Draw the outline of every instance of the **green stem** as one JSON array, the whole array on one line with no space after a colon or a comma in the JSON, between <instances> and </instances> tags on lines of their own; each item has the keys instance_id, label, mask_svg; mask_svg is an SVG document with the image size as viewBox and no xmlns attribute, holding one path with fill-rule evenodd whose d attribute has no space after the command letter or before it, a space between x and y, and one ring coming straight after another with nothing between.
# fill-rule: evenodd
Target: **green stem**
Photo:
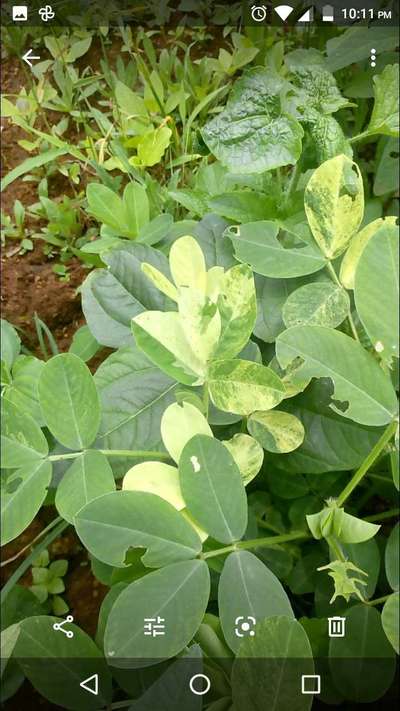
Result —
<instances>
[{"instance_id":1,"label":"green stem","mask_svg":"<svg viewBox=\"0 0 400 711\"><path fill-rule=\"evenodd\" d=\"M260 547L271 547L295 540L306 538L310 538L310 535L306 532L295 531L295 532L270 537L239 541L229 546L203 553L200 557L203 559L219 556L234 551L252 549Z\"/></svg>"},{"instance_id":2,"label":"green stem","mask_svg":"<svg viewBox=\"0 0 400 711\"><path fill-rule=\"evenodd\" d=\"M351 144L362 140L368 136L370 135L368 131L364 131L349 139L349 141Z\"/></svg>"},{"instance_id":3,"label":"green stem","mask_svg":"<svg viewBox=\"0 0 400 711\"><path fill-rule=\"evenodd\" d=\"M41 543L37 545L26 559L24 559L1 590L0 603L3 604L8 595L14 586L26 571L30 567L41 551L45 549L70 525L69 522L62 520L57 527L52 530Z\"/></svg>"},{"instance_id":4,"label":"green stem","mask_svg":"<svg viewBox=\"0 0 400 711\"><path fill-rule=\"evenodd\" d=\"M365 601L366 603L367 604L371 606L378 605L386 602L393 593L391 593L382 597L374 599L375 600Z\"/></svg>"},{"instance_id":5,"label":"green stem","mask_svg":"<svg viewBox=\"0 0 400 711\"><path fill-rule=\"evenodd\" d=\"M381 521L399 516L400 511L399 507L395 509L392 509L388 511L377 514L370 516L367 517L363 519L364 521L371 522Z\"/></svg>"},{"instance_id":6,"label":"green stem","mask_svg":"<svg viewBox=\"0 0 400 711\"><path fill-rule=\"evenodd\" d=\"M299 162L297 162L294 167L287 185L284 198L284 206L287 205L296 186L298 181L299 169Z\"/></svg>"},{"instance_id":7,"label":"green stem","mask_svg":"<svg viewBox=\"0 0 400 711\"><path fill-rule=\"evenodd\" d=\"M337 506L342 507L344 503L356 487L361 481L369 469L377 459L396 431L397 423L393 420L388 426L378 441L357 471L355 473L350 481L337 499Z\"/></svg>"},{"instance_id":8,"label":"green stem","mask_svg":"<svg viewBox=\"0 0 400 711\"><path fill-rule=\"evenodd\" d=\"M100 449L99 451L106 456L111 457L141 458L145 458L165 460L170 460L171 458L169 454L157 451L135 450L106 450ZM80 451L76 452L57 455L51 455L47 458L51 461L57 461L78 458L83 452Z\"/></svg>"},{"instance_id":9,"label":"green stem","mask_svg":"<svg viewBox=\"0 0 400 711\"><path fill-rule=\"evenodd\" d=\"M204 411L205 416L208 420L209 406L209 392L207 383L204 383L203 388L203 398L202 396Z\"/></svg>"},{"instance_id":10,"label":"green stem","mask_svg":"<svg viewBox=\"0 0 400 711\"><path fill-rule=\"evenodd\" d=\"M340 546L336 540L336 539L330 536L329 535L326 539L329 546L333 552L336 560L341 560L339 561L345 562L346 559Z\"/></svg>"}]
</instances>

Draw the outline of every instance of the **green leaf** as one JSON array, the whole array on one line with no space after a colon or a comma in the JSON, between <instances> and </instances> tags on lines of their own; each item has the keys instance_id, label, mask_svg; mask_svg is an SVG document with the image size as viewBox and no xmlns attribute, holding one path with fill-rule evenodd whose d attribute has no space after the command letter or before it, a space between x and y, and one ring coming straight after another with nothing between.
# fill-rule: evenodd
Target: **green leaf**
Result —
<instances>
[{"instance_id":1,"label":"green leaf","mask_svg":"<svg viewBox=\"0 0 400 711\"><path fill-rule=\"evenodd\" d=\"M247 524L247 504L245 491L240 472L232 456L224 445L217 440L205 435L195 435L184 447L179 462L179 474L182 494L190 513L199 524L204 529L217 540L223 543L231 543L241 538L245 531ZM229 497L225 494L229 490Z\"/></svg>"},{"instance_id":2,"label":"green leaf","mask_svg":"<svg viewBox=\"0 0 400 711\"><path fill-rule=\"evenodd\" d=\"M20 622L20 633L12 656L17 659L24 673L37 691L54 705L84 711L92 709L99 709L99 705L109 705L112 697L112 684L111 675L103 656L91 638L76 625L68 623L66 628L74 633L73 643L64 635L54 631L53 624L66 622L60 618L47 616L32 616ZM99 675L99 696L91 695L80 686L81 681L92 675L94 668Z\"/></svg>"},{"instance_id":3,"label":"green leaf","mask_svg":"<svg viewBox=\"0 0 400 711\"><path fill-rule=\"evenodd\" d=\"M236 356L246 345L254 328L256 317L256 295L253 275L251 269L245 264L234 266L224 273L218 299L218 309L221 319L221 333L216 350L213 354L213 358L228 358Z\"/></svg>"},{"instance_id":4,"label":"green leaf","mask_svg":"<svg viewBox=\"0 0 400 711\"><path fill-rule=\"evenodd\" d=\"M340 689L345 698L360 703L370 703L380 698L391 685L395 674L395 655L383 631L379 612L373 607L361 604L357 604L349 609L345 614L346 620L346 630L344 638L331 638L329 648L329 665L335 686Z\"/></svg>"},{"instance_id":5,"label":"green leaf","mask_svg":"<svg viewBox=\"0 0 400 711\"><path fill-rule=\"evenodd\" d=\"M373 190L374 195L381 196L391 192L395 192L399 183L399 165L397 153L398 139L393 137L387 137L383 136L378 143L380 149L378 161L376 168Z\"/></svg>"},{"instance_id":6,"label":"green leaf","mask_svg":"<svg viewBox=\"0 0 400 711\"><path fill-rule=\"evenodd\" d=\"M231 92L225 109L208 123L202 130L202 137L211 151L231 172L240 174L259 173L289 164L295 164L300 156L303 131L298 121L285 112L283 96L290 90L290 84L282 78L261 67L256 67L246 71L240 79L236 81Z\"/></svg>"},{"instance_id":7,"label":"green leaf","mask_svg":"<svg viewBox=\"0 0 400 711\"><path fill-rule=\"evenodd\" d=\"M365 579L366 585L362 587L363 597L369 600L374 595L380 573L381 563L380 551L376 539L372 538L361 543L349 544L341 544L345 557L353 562L369 576Z\"/></svg>"},{"instance_id":8,"label":"green leaf","mask_svg":"<svg viewBox=\"0 0 400 711\"><path fill-rule=\"evenodd\" d=\"M2 631L0 636L1 640L1 657L0 678L2 678L6 667L9 660L12 655L16 642L20 633L20 628L18 624L13 624Z\"/></svg>"},{"instance_id":9,"label":"green leaf","mask_svg":"<svg viewBox=\"0 0 400 711\"><path fill-rule=\"evenodd\" d=\"M262 448L256 439L244 433L237 433L229 440L222 440L223 445L228 449L236 463L241 473L244 487L253 480L260 470L263 462L264 454Z\"/></svg>"},{"instance_id":10,"label":"green leaf","mask_svg":"<svg viewBox=\"0 0 400 711\"><path fill-rule=\"evenodd\" d=\"M183 650L189 643L199 627L205 612L209 597L210 579L206 562L197 560L180 562L151 573L132 583L119 594L108 617L105 633L104 645L106 657L112 666L131 668L142 668L174 656ZM159 617L165 626L165 634L154 636L145 634L146 619ZM175 623L179 617L180 623Z\"/></svg>"},{"instance_id":11,"label":"green leaf","mask_svg":"<svg viewBox=\"0 0 400 711\"><path fill-rule=\"evenodd\" d=\"M364 208L364 198L362 177L358 166L344 155L339 155L327 161L315 170L306 187L304 198L305 210L310 227L316 242L325 256L329 259L335 258L345 250L353 235L357 232L363 216Z\"/></svg>"},{"instance_id":12,"label":"green leaf","mask_svg":"<svg viewBox=\"0 0 400 711\"><path fill-rule=\"evenodd\" d=\"M12 380L11 384L5 387L3 393L3 397L10 401L22 411L27 413L41 426L45 425L39 403L37 384L41 373L44 366L44 362L32 356L19 355L14 363L12 370Z\"/></svg>"},{"instance_id":13,"label":"green leaf","mask_svg":"<svg viewBox=\"0 0 400 711\"><path fill-rule=\"evenodd\" d=\"M170 143L172 132L168 126L160 126L150 132L146 132L139 140L137 148L137 154L141 165L146 167L153 166L159 163Z\"/></svg>"},{"instance_id":14,"label":"green leaf","mask_svg":"<svg viewBox=\"0 0 400 711\"><path fill-rule=\"evenodd\" d=\"M320 326L295 326L279 335L276 342L276 354L282 369L297 358L301 358L301 364L292 376L294 383L309 377L330 377L334 386L332 409L339 414L361 424L379 426L389 423L396 414L396 397L391 383L371 354L364 350L361 345L348 336L338 331Z\"/></svg>"},{"instance_id":15,"label":"green leaf","mask_svg":"<svg viewBox=\"0 0 400 711\"><path fill-rule=\"evenodd\" d=\"M385 557L385 566L386 576L390 586L393 590L398 591L399 589L399 544L400 526L398 522L392 530L386 544Z\"/></svg>"},{"instance_id":16,"label":"green leaf","mask_svg":"<svg viewBox=\"0 0 400 711\"><path fill-rule=\"evenodd\" d=\"M86 325L81 327L74 333L71 345L70 344L69 352L81 358L85 362L89 361L97 352L101 347L92 334L88 326Z\"/></svg>"},{"instance_id":17,"label":"green leaf","mask_svg":"<svg viewBox=\"0 0 400 711\"><path fill-rule=\"evenodd\" d=\"M40 403L47 426L58 441L68 448L73 449L81 449L90 446L95 438L99 428L101 414L99 398L93 378L88 368L79 357L68 352L54 357L45 364L40 377L38 386Z\"/></svg>"},{"instance_id":18,"label":"green leaf","mask_svg":"<svg viewBox=\"0 0 400 711\"><path fill-rule=\"evenodd\" d=\"M88 207L91 214L100 222L102 222L109 226L118 233L124 234L128 228L126 221L121 198L111 189L99 183L90 183L87 188L87 193Z\"/></svg>"},{"instance_id":19,"label":"green leaf","mask_svg":"<svg viewBox=\"0 0 400 711\"><path fill-rule=\"evenodd\" d=\"M396 217L385 217L376 219L368 224L353 237L347 250L343 258L340 269L340 281L346 289L354 289L354 283L355 275L359 260L364 249L370 240L378 231L382 235L386 234L380 230L383 226L388 227L396 224Z\"/></svg>"},{"instance_id":20,"label":"green leaf","mask_svg":"<svg viewBox=\"0 0 400 711\"><path fill-rule=\"evenodd\" d=\"M355 275L354 295L357 312L364 327L376 351L384 362L390 367L393 357L399 357L399 251L398 228L394 225L380 228L368 241L359 259Z\"/></svg>"},{"instance_id":21,"label":"green leaf","mask_svg":"<svg viewBox=\"0 0 400 711\"><path fill-rule=\"evenodd\" d=\"M334 72L361 60L370 58L371 52L371 32L369 27L354 26L347 29L338 36L331 39L326 43L327 59L327 65L330 71ZM373 40L373 46L376 50L378 54L389 50L396 49L398 45L398 37L397 28L393 27L374 27Z\"/></svg>"},{"instance_id":22,"label":"green leaf","mask_svg":"<svg viewBox=\"0 0 400 711\"><path fill-rule=\"evenodd\" d=\"M155 461L153 462L143 462L130 468L125 475L123 481L123 490L148 492L157 495L171 504L175 509L180 510L184 509L186 505L181 493L178 470L176 467L160 462Z\"/></svg>"},{"instance_id":23,"label":"green leaf","mask_svg":"<svg viewBox=\"0 0 400 711\"><path fill-rule=\"evenodd\" d=\"M282 313L283 320L287 328L299 325L319 325L334 328L341 324L348 314L350 310L350 300L345 290L336 284L328 282L323 282L319 283L314 283L303 286L291 293L284 305Z\"/></svg>"},{"instance_id":24,"label":"green leaf","mask_svg":"<svg viewBox=\"0 0 400 711\"><path fill-rule=\"evenodd\" d=\"M128 228L127 232L123 233L131 239L137 238L140 232L149 222L149 202L145 188L137 183L129 182L124 190L122 204L123 202L123 212L125 221Z\"/></svg>"},{"instance_id":25,"label":"green leaf","mask_svg":"<svg viewBox=\"0 0 400 711\"><path fill-rule=\"evenodd\" d=\"M249 431L262 446L265 450L277 453L286 453L295 450L302 444L304 437L304 428L300 420L295 416L283 411L275 410L268 412L255 412L248 418L247 425Z\"/></svg>"},{"instance_id":26,"label":"green leaf","mask_svg":"<svg viewBox=\"0 0 400 711\"><path fill-rule=\"evenodd\" d=\"M346 137L341 126L333 116L319 115L312 124L312 140L314 144L317 164L320 164L334 157L342 154L346 155L349 159L353 159L353 153L350 142Z\"/></svg>"},{"instance_id":27,"label":"green leaf","mask_svg":"<svg viewBox=\"0 0 400 711\"><path fill-rule=\"evenodd\" d=\"M399 132L399 68L398 64L385 65L382 73L373 77L375 101L369 125L367 130L369 134L379 133L391 136L398 136Z\"/></svg>"},{"instance_id":28,"label":"green leaf","mask_svg":"<svg viewBox=\"0 0 400 711\"><path fill-rule=\"evenodd\" d=\"M2 179L0 185L0 191L3 192L10 184L23 175L31 172L42 166L52 162L69 152L69 148L65 145L62 147L48 150L35 156L27 158L21 162Z\"/></svg>"},{"instance_id":29,"label":"green leaf","mask_svg":"<svg viewBox=\"0 0 400 711\"><path fill-rule=\"evenodd\" d=\"M173 216L167 213L158 215L153 219L141 228L137 240L143 244L152 245L158 243L168 235L173 225Z\"/></svg>"},{"instance_id":30,"label":"green leaf","mask_svg":"<svg viewBox=\"0 0 400 711\"><path fill-rule=\"evenodd\" d=\"M94 270L86 279L82 286L82 308L89 327L96 340L103 345L117 348L132 342L131 319L137 314L148 309L166 310L175 308L173 302L160 293L141 270L142 263L146 261L170 279L170 274L167 259L162 253L146 245L132 244L125 242L102 256L109 269Z\"/></svg>"},{"instance_id":31,"label":"green leaf","mask_svg":"<svg viewBox=\"0 0 400 711\"><path fill-rule=\"evenodd\" d=\"M221 574L218 591L218 602L222 629L227 643L234 653L238 653L241 644L242 638L235 633L235 627L241 628L236 622L237 618L252 616L255 620L254 627L250 628L255 632L254 639L259 636L259 629L265 619L279 615L285 615L290 618L294 616L289 600L281 584L277 578L260 559L251 552L245 550L233 552L227 557ZM235 594L231 595L234 589Z\"/></svg>"},{"instance_id":32,"label":"green leaf","mask_svg":"<svg viewBox=\"0 0 400 711\"><path fill-rule=\"evenodd\" d=\"M174 507L159 497L148 493L128 491L117 491L98 497L79 511L75 519L76 530L86 548L99 560L113 566L121 568L129 564L129 552L131 548L147 548L141 561L148 567L158 567L182 560L193 558L201 551L201 542L193 528Z\"/></svg>"},{"instance_id":33,"label":"green leaf","mask_svg":"<svg viewBox=\"0 0 400 711\"><path fill-rule=\"evenodd\" d=\"M326 379L314 380L306 390L295 398L286 400L280 406L300 419L305 431L305 437L301 446L296 450L290 453L270 456L274 465L292 474L313 473L319 474L331 471L338 471L355 469L362 463L383 432L381 428L362 427L354 422L336 414L330 407L332 390L331 382ZM335 445L339 442L340 446Z\"/></svg>"},{"instance_id":34,"label":"green leaf","mask_svg":"<svg viewBox=\"0 0 400 711\"><path fill-rule=\"evenodd\" d=\"M90 450L81 454L72 464L64 474L56 492L55 505L60 515L70 523L74 523L74 517L81 508L97 497L115 490L115 483L113 473L107 459L100 451Z\"/></svg>"},{"instance_id":35,"label":"green leaf","mask_svg":"<svg viewBox=\"0 0 400 711\"><path fill-rule=\"evenodd\" d=\"M274 278L291 278L313 273L323 268L327 261L313 246L305 244L298 248L286 248L278 241L279 223L271 221L258 221L260 222L249 223L236 227L228 228L227 233L233 244L236 257L239 261L250 264L255 273Z\"/></svg>"},{"instance_id":36,"label":"green leaf","mask_svg":"<svg viewBox=\"0 0 400 711\"><path fill-rule=\"evenodd\" d=\"M278 615L261 621L258 626L256 636L243 639L233 666L231 680L235 708L242 709L250 708L259 711L267 709L302 711L310 711L313 696L301 694L301 676L314 675L314 666L311 647L306 633L301 624L290 616ZM253 704L249 707L249 698Z\"/></svg>"},{"instance_id":37,"label":"green leaf","mask_svg":"<svg viewBox=\"0 0 400 711\"><path fill-rule=\"evenodd\" d=\"M20 351L21 343L19 335L12 325L7 321L3 319L0 319L0 337L1 359L10 370Z\"/></svg>"},{"instance_id":38,"label":"green leaf","mask_svg":"<svg viewBox=\"0 0 400 711\"><path fill-rule=\"evenodd\" d=\"M152 364L136 346L127 346L111 354L98 368L95 375L95 382L100 396L102 415L98 437L102 449L163 449L161 441L160 428L161 418L165 410L174 400L174 391L177 384Z\"/></svg>"},{"instance_id":39,"label":"green leaf","mask_svg":"<svg viewBox=\"0 0 400 711\"><path fill-rule=\"evenodd\" d=\"M233 412L243 415L248 415L257 410L268 410L276 406L284 397L285 389L281 379L270 369L260 364L238 359L217 360L211 363L208 372L208 385L212 401L220 409L227 412Z\"/></svg>"},{"instance_id":40,"label":"green leaf","mask_svg":"<svg viewBox=\"0 0 400 711\"><path fill-rule=\"evenodd\" d=\"M225 192L221 194L217 194L207 201L208 208L214 213L221 216L239 223L253 222L259 220L265 220L273 216L276 211L274 200L264 193L247 190L236 190L231 192Z\"/></svg>"},{"instance_id":41,"label":"green leaf","mask_svg":"<svg viewBox=\"0 0 400 711\"><path fill-rule=\"evenodd\" d=\"M2 521L1 532L1 545L4 545L15 538L24 531L34 518L44 501L51 481L52 467L50 462L39 460L30 463L14 471L8 475L2 485L1 506L1 517Z\"/></svg>"},{"instance_id":42,"label":"green leaf","mask_svg":"<svg viewBox=\"0 0 400 711\"><path fill-rule=\"evenodd\" d=\"M172 403L165 411L161 420L161 435L165 446L174 461L178 464L183 449L189 440L193 437L198 434L213 436L212 431L206 419L199 409L190 403L185 401L180 405L177 403Z\"/></svg>"},{"instance_id":43,"label":"green leaf","mask_svg":"<svg viewBox=\"0 0 400 711\"><path fill-rule=\"evenodd\" d=\"M393 648L398 654L400 653L399 646L399 637L400 635L399 622L400 597L399 593L393 593L386 601L382 610L382 625L386 635Z\"/></svg>"},{"instance_id":44,"label":"green leaf","mask_svg":"<svg viewBox=\"0 0 400 711\"><path fill-rule=\"evenodd\" d=\"M6 399L2 399L1 433L1 464L2 468L17 468L32 465L43 459L48 453L48 446L47 441L40 428L32 418Z\"/></svg>"},{"instance_id":45,"label":"green leaf","mask_svg":"<svg viewBox=\"0 0 400 711\"><path fill-rule=\"evenodd\" d=\"M257 318L254 330L254 335L264 341L270 343L274 342L276 338L285 328L282 316L282 309L285 302L292 291L299 288L303 284L303 280L293 278L289 280L263 277L259 275L255 275L255 279L257 298Z\"/></svg>"}]
</instances>

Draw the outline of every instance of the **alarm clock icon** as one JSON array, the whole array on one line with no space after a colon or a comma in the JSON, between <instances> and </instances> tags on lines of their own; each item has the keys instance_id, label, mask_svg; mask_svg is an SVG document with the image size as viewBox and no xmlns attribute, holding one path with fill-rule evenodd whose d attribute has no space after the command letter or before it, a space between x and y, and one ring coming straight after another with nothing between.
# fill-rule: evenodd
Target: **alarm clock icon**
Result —
<instances>
[{"instance_id":1,"label":"alarm clock icon","mask_svg":"<svg viewBox=\"0 0 400 711\"><path fill-rule=\"evenodd\" d=\"M262 5L261 6L257 5L253 5L251 8L251 15L253 20L257 22L261 22L265 20L267 15L267 10L266 6Z\"/></svg>"}]
</instances>

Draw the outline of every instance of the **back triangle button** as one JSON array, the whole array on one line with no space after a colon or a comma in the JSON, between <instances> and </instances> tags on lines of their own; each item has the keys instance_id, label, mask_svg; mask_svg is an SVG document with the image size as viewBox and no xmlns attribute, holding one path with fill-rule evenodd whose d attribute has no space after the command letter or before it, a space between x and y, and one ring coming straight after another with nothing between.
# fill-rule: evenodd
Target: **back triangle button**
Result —
<instances>
[{"instance_id":1,"label":"back triangle button","mask_svg":"<svg viewBox=\"0 0 400 711\"><path fill-rule=\"evenodd\" d=\"M98 695L98 680L99 682L98 674L96 673L81 682L80 685L81 687L90 693L95 694L93 695Z\"/></svg>"}]
</instances>

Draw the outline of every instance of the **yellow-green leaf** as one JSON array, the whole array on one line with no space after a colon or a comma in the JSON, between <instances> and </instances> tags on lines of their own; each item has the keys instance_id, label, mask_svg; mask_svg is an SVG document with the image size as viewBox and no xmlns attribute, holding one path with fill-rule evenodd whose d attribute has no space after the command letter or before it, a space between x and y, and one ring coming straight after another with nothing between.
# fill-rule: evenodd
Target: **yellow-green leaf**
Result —
<instances>
[{"instance_id":1,"label":"yellow-green leaf","mask_svg":"<svg viewBox=\"0 0 400 711\"><path fill-rule=\"evenodd\" d=\"M273 410L269 412L254 412L249 418L247 424L248 430L262 446L265 450L276 453L285 453L293 451L299 447L303 442L305 433L304 428L300 420L295 416L286 412L277 410Z\"/></svg>"},{"instance_id":2,"label":"yellow-green leaf","mask_svg":"<svg viewBox=\"0 0 400 711\"><path fill-rule=\"evenodd\" d=\"M173 459L178 463L183 448L190 439L197 434L201 434L213 436L211 429L206 419L199 409L190 403L184 401L181 406L177 403L172 403L165 411L162 417L161 424L161 434L165 447Z\"/></svg>"},{"instance_id":3,"label":"yellow-green leaf","mask_svg":"<svg viewBox=\"0 0 400 711\"><path fill-rule=\"evenodd\" d=\"M280 378L270 369L257 363L238 359L215 360L209 367L207 380L212 401L219 409L228 412L232 412L243 415L248 415L257 410L265 410L272 409L284 398L285 388Z\"/></svg>"},{"instance_id":4,"label":"yellow-green leaf","mask_svg":"<svg viewBox=\"0 0 400 711\"><path fill-rule=\"evenodd\" d=\"M247 434L243 433L237 433L229 440L223 440L222 443L227 447L235 461L241 473L243 482L245 486L253 480L260 470L263 462L264 454L261 446L254 438Z\"/></svg>"},{"instance_id":5,"label":"yellow-green leaf","mask_svg":"<svg viewBox=\"0 0 400 711\"><path fill-rule=\"evenodd\" d=\"M367 225L353 237L345 254L342 261L340 271L340 281L346 289L354 289L354 280L358 262L364 249L372 236L383 226L395 225L397 217L393 216L382 218L378 218Z\"/></svg>"},{"instance_id":6,"label":"yellow-green leaf","mask_svg":"<svg viewBox=\"0 0 400 711\"><path fill-rule=\"evenodd\" d=\"M179 480L179 476L177 468L163 462L153 461L149 461L140 463L132 467L125 475L122 486L123 490L136 491L140 491L154 494L162 498L167 501L178 510L185 508L185 503L182 497Z\"/></svg>"}]
</instances>

